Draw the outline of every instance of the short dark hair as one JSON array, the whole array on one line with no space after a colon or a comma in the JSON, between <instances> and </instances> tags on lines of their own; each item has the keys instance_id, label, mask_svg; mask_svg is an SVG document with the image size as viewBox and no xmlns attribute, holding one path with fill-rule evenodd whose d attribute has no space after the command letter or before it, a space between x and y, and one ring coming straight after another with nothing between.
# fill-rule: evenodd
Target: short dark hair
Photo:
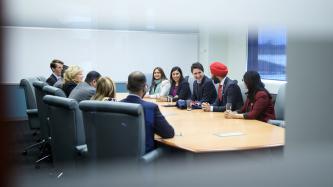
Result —
<instances>
[{"instance_id":1,"label":"short dark hair","mask_svg":"<svg viewBox=\"0 0 333 187\"><path fill-rule=\"evenodd\" d=\"M193 69L200 69L203 73L204 71L204 69L201 63L197 62L196 62L192 64L191 69L191 73L193 73Z\"/></svg>"},{"instance_id":2,"label":"short dark hair","mask_svg":"<svg viewBox=\"0 0 333 187\"><path fill-rule=\"evenodd\" d=\"M101 76L101 74L96 71L90 71L87 75L85 79L85 83L86 81L89 85L93 80L95 80L97 81Z\"/></svg>"},{"instance_id":3,"label":"short dark hair","mask_svg":"<svg viewBox=\"0 0 333 187\"><path fill-rule=\"evenodd\" d=\"M57 62L59 64L65 65L64 64L62 61L56 59L52 60L52 62L50 64L50 66L51 70L55 68L56 68L57 64L56 66Z\"/></svg>"},{"instance_id":4,"label":"short dark hair","mask_svg":"<svg viewBox=\"0 0 333 187\"><path fill-rule=\"evenodd\" d=\"M127 87L128 91L133 92L138 92L145 88L146 84L146 78L144 74L142 72L138 71L133 71L135 72L130 73L128 77Z\"/></svg>"}]
</instances>

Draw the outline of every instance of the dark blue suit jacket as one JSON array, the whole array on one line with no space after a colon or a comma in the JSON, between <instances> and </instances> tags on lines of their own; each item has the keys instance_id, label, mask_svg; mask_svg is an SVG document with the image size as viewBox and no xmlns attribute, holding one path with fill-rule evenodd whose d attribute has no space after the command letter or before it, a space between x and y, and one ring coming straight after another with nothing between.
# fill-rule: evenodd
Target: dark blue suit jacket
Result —
<instances>
[{"instance_id":1,"label":"dark blue suit jacket","mask_svg":"<svg viewBox=\"0 0 333 187\"><path fill-rule=\"evenodd\" d=\"M200 84L196 83L198 82L196 81L193 82L193 86L192 101L199 101L200 103L207 102L211 104L213 104L217 96L217 93L214 85L211 79L206 76L204 76Z\"/></svg>"},{"instance_id":2,"label":"dark blue suit jacket","mask_svg":"<svg viewBox=\"0 0 333 187\"><path fill-rule=\"evenodd\" d=\"M227 77L226 77L223 85L222 96L222 101L221 101L217 98L214 104L213 105L213 111L216 112L223 112L227 109L225 109L225 105L228 103L232 103L232 110L240 110L243 105L243 101L240 88L239 87L236 80L232 80Z\"/></svg>"},{"instance_id":3,"label":"dark blue suit jacket","mask_svg":"<svg viewBox=\"0 0 333 187\"><path fill-rule=\"evenodd\" d=\"M176 95L178 95L178 98L174 98L173 101L177 101L179 99L186 100L191 98L191 93L189 85L189 83L184 79L179 83L178 88L176 92ZM170 89L169 94L171 97L174 88L175 86L175 84L172 84Z\"/></svg>"},{"instance_id":4,"label":"dark blue suit jacket","mask_svg":"<svg viewBox=\"0 0 333 187\"><path fill-rule=\"evenodd\" d=\"M53 86L57 81L57 79L55 75L53 74L49 75L51 76L46 80L46 83L48 83L48 85Z\"/></svg>"},{"instance_id":5,"label":"dark blue suit jacket","mask_svg":"<svg viewBox=\"0 0 333 187\"><path fill-rule=\"evenodd\" d=\"M172 138L174 135L174 130L172 126L170 126L170 125L160 111L158 106L154 103L149 102L142 100L139 96L133 95L128 95L125 99L121 100L121 102L134 103L141 104L143 108L144 112L145 122L146 144L146 153L151 151L155 149L154 138L154 133L155 133L163 138Z\"/></svg>"}]
</instances>

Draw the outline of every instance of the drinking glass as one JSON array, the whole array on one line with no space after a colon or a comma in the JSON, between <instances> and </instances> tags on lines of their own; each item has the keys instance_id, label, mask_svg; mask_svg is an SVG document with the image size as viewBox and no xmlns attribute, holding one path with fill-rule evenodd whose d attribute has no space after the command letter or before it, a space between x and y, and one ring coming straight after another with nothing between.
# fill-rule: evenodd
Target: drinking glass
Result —
<instances>
[{"instance_id":1,"label":"drinking glass","mask_svg":"<svg viewBox=\"0 0 333 187\"><path fill-rule=\"evenodd\" d=\"M169 105L172 105L173 99L173 97L171 96L167 96L167 101Z\"/></svg>"},{"instance_id":2,"label":"drinking glass","mask_svg":"<svg viewBox=\"0 0 333 187\"><path fill-rule=\"evenodd\" d=\"M226 106L226 112L231 112L232 110L232 103L227 103Z\"/></svg>"},{"instance_id":3,"label":"drinking glass","mask_svg":"<svg viewBox=\"0 0 333 187\"><path fill-rule=\"evenodd\" d=\"M191 111L192 109L192 108L191 104L192 100L186 100L187 110L187 111Z\"/></svg>"}]
</instances>

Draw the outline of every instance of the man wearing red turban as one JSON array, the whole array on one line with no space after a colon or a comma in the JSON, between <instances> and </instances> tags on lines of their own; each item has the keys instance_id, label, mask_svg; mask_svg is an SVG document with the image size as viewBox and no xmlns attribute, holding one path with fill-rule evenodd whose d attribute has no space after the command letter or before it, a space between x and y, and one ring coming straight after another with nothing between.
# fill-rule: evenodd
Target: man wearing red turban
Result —
<instances>
[{"instance_id":1,"label":"man wearing red turban","mask_svg":"<svg viewBox=\"0 0 333 187\"><path fill-rule=\"evenodd\" d=\"M243 101L240 88L237 84L237 80L231 80L231 79L227 77L228 72L228 68L223 63L217 62L213 62L210 66L211 75L213 80L215 84L218 84L218 90L217 92L218 96L215 102L211 105L208 103L203 103L202 105L202 109L207 112L211 111L212 112L224 112L226 109L226 104L229 103L231 104L231 110L237 110L241 108L243 104Z\"/></svg>"}]
</instances>

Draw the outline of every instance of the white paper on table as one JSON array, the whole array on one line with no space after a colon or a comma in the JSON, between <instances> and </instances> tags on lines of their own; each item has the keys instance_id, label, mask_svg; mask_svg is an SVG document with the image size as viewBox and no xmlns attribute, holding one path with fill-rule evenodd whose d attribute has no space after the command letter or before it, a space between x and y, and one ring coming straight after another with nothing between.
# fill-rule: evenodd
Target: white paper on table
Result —
<instances>
[{"instance_id":1,"label":"white paper on table","mask_svg":"<svg viewBox=\"0 0 333 187\"><path fill-rule=\"evenodd\" d=\"M242 132L225 132L221 133L215 133L213 134L219 137L226 137L235 136L239 136L246 135Z\"/></svg>"}]
</instances>

